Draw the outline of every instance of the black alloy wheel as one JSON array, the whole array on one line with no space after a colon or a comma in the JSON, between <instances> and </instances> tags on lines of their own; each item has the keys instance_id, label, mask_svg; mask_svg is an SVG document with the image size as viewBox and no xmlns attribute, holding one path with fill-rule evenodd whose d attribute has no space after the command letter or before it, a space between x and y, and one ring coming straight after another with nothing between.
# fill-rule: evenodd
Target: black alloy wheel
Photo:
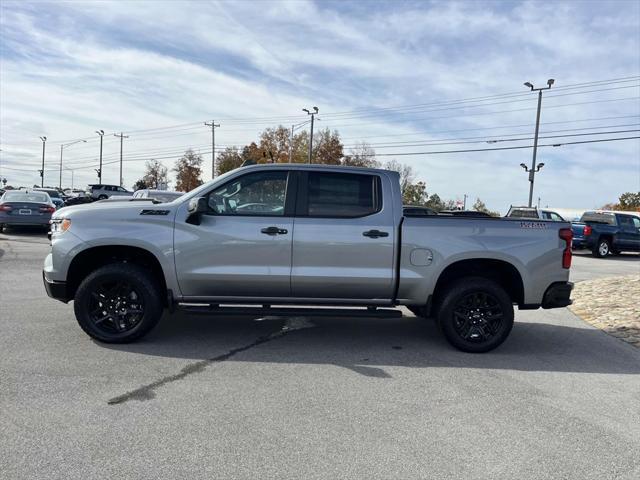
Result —
<instances>
[{"instance_id":1,"label":"black alloy wheel","mask_svg":"<svg viewBox=\"0 0 640 480\"><path fill-rule=\"evenodd\" d=\"M149 332L160 320L164 306L161 290L150 271L138 265L127 263L113 263L99 268L87 276L81 283L76 292L74 300L74 309L78 323L85 332L94 339L107 343L127 343L137 340Z\"/></svg>"},{"instance_id":2,"label":"black alloy wheel","mask_svg":"<svg viewBox=\"0 0 640 480\"><path fill-rule=\"evenodd\" d=\"M129 281L122 280L108 280L94 285L89 304L89 316L95 327L107 334L114 334L126 332L132 329L142 320L144 313L144 300Z\"/></svg>"},{"instance_id":3,"label":"black alloy wheel","mask_svg":"<svg viewBox=\"0 0 640 480\"><path fill-rule=\"evenodd\" d=\"M462 351L474 353L486 352L495 348L505 341L513 326L514 316L512 299L502 286L491 279L479 277L463 277L447 285L437 300L437 305L436 309L439 326L449 343Z\"/></svg>"}]
</instances>

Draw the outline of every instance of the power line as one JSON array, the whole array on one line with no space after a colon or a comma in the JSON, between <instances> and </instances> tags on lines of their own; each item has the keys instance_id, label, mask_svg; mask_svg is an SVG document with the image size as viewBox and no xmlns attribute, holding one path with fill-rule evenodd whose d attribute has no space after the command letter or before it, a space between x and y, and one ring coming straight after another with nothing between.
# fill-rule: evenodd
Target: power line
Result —
<instances>
[{"instance_id":1,"label":"power line","mask_svg":"<svg viewBox=\"0 0 640 480\"><path fill-rule=\"evenodd\" d=\"M509 150L533 148L533 145L526 145L524 146L494 147L493 148L479 149L449 150L441 151L419 152L401 152L381 154L376 154L376 156L396 156L419 155L449 154L452 153L464 153L479 152L494 151ZM553 144L546 144L538 145L538 147L558 147L568 145L584 144L627 140L636 139L640 139L640 136L632 136L630 137L615 138L607 139L589 140L570 142L565 142Z\"/></svg>"}]
</instances>

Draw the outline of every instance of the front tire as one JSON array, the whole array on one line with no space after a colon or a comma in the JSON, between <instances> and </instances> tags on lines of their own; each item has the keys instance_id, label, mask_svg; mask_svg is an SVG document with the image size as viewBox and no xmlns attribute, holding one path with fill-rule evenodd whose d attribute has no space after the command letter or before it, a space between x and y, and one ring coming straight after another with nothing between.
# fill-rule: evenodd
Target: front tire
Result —
<instances>
[{"instance_id":1,"label":"front tire","mask_svg":"<svg viewBox=\"0 0 640 480\"><path fill-rule=\"evenodd\" d=\"M154 328L160 319L163 309L163 303L159 287L149 272L140 266L124 263L114 263L97 269L83 280L76 293L74 301L74 311L79 325L91 338L106 343L130 343L142 337Z\"/></svg>"},{"instance_id":2,"label":"front tire","mask_svg":"<svg viewBox=\"0 0 640 480\"><path fill-rule=\"evenodd\" d=\"M487 352L497 347L505 341L513 327L514 317L512 300L503 288L494 281L479 277L466 277L451 283L439 304L438 313L438 322L441 330L450 344L462 351L473 353Z\"/></svg>"},{"instance_id":3,"label":"front tire","mask_svg":"<svg viewBox=\"0 0 640 480\"><path fill-rule=\"evenodd\" d=\"M599 258L603 258L607 256L611 252L611 248L610 243L608 239L599 239L592 251L593 256Z\"/></svg>"}]
</instances>

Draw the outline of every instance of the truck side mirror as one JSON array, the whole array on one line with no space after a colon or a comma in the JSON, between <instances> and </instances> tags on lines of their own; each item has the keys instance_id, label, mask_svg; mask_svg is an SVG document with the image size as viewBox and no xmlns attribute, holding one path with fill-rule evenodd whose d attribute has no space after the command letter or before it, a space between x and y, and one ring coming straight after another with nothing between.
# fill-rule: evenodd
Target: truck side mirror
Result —
<instances>
[{"instance_id":1,"label":"truck side mirror","mask_svg":"<svg viewBox=\"0 0 640 480\"><path fill-rule=\"evenodd\" d=\"M201 215L209 211L208 201L206 197L197 197L189 200L188 211L189 215L186 221L190 224L199 225L201 221Z\"/></svg>"}]
</instances>

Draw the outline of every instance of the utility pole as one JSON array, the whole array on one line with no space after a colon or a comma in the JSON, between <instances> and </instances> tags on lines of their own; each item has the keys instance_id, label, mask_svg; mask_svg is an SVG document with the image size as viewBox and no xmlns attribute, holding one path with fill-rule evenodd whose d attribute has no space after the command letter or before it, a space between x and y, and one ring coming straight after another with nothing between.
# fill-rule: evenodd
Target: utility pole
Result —
<instances>
[{"instance_id":1,"label":"utility pole","mask_svg":"<svg viewBox=\"0 0 640 480\"><path fill-rule=\"evenodd\" d=\"M44 174L45 150L45 146L47 139L46 135L41 137L38 137L41 139L42 143L42 166L40 172L39 171L41 178L41 187L44 187Z\"/></svg>"},{"instance_id":2,"label":"utility pole","mask_svg":"<svg viewBox=\"0 0 640 480\"><path fill-rule=\"evenodd\" d=\"M64 147L66 147L82 142L86 143L86 140L79 140L65 144L61 144L60 146L60 150L59 181L59 187L61 190L62 183L62 179L63 161L62 163L63 155L63 151Z\"/></svg>"},{"instance_id":3,"label":"utility pole","mask_svg":"<svg viewBox=\"0 0 640 480\"><path fill-rule=\"evenodd\" d=\"M99 169L97 170L98 178L100 185L102 182L102 160L103 146L103 142L104 130L97 130L96 132L100 137L100 152L99 165Z\"/></svg>"},{"instance_id":4,"label":"utility pole","mask_svg":"<svg viewBox=\"0 0 640 480\"><path fill-rule=\"evenodd\" d=\"M310 136L309 141L309 146L308 161L309 165L311 163L313 143L313 138L314 120L315 116L319 111L318 107L314 106L313 108L314 112L311 112L307 109L301 109L306 113L311 116Z\"/></svg>"},{"instance_id":5,"label":"utility pole","mask_svg":"<svg viewBox=\"0 0 640 480\"><path fill-rule=\"evenodd\" d=\"M213 119L210 123L205 121L203 125L211 127L212 137L212 179L216 178L215 177L215 128L221 127L220 126L220 124L216 124L214 120Z\"/></svg>"},{"instance_id":6,"label":"utility pole","mask_svg":"<svg viewBox=\"0 0 640 480\"><path fill-rule=\"evenodd\" d=\"M530 170L525 167L525 171L529 173L529 179L530 185L528 205L530 207L532 206L535 175L544 164L540 164L536 169L536 164L538 140L540 119L541 112L542 92L543 91L551 88L555 81L554 79L549 79L547 82L547 87L536 88L529 82L525 82L524 85L530 88L531 91L538 91L538 96L537 111L535 133L534 137L533 156Z\"/></svg>"},{"instance_id":7,"label":"utility pole","mask_svg":"<svg viewBox=\"0 0 640 480\"><path fill-rule=\"evenodd\" d=\"M123 135L122 131L119 135L114 133L114 136L120 138L120 173L119 177L120 179L119 184L122 188L123 180L122 182L123 176L123 145L123 139L125 138L129 138L129 136Z\"/></svg>"},{"instance_id":8,"label":"utility pole","mask_svg":"<svg viewBox=\"0 0 640 480\"><path fill-rule=\"evenodd\" d=\"M288 162L291 163L292 163L292 149L293 145L294 133L295 125L293 125L291 126L291 130L289 146Z\"/></svg>"}]
</instances>

